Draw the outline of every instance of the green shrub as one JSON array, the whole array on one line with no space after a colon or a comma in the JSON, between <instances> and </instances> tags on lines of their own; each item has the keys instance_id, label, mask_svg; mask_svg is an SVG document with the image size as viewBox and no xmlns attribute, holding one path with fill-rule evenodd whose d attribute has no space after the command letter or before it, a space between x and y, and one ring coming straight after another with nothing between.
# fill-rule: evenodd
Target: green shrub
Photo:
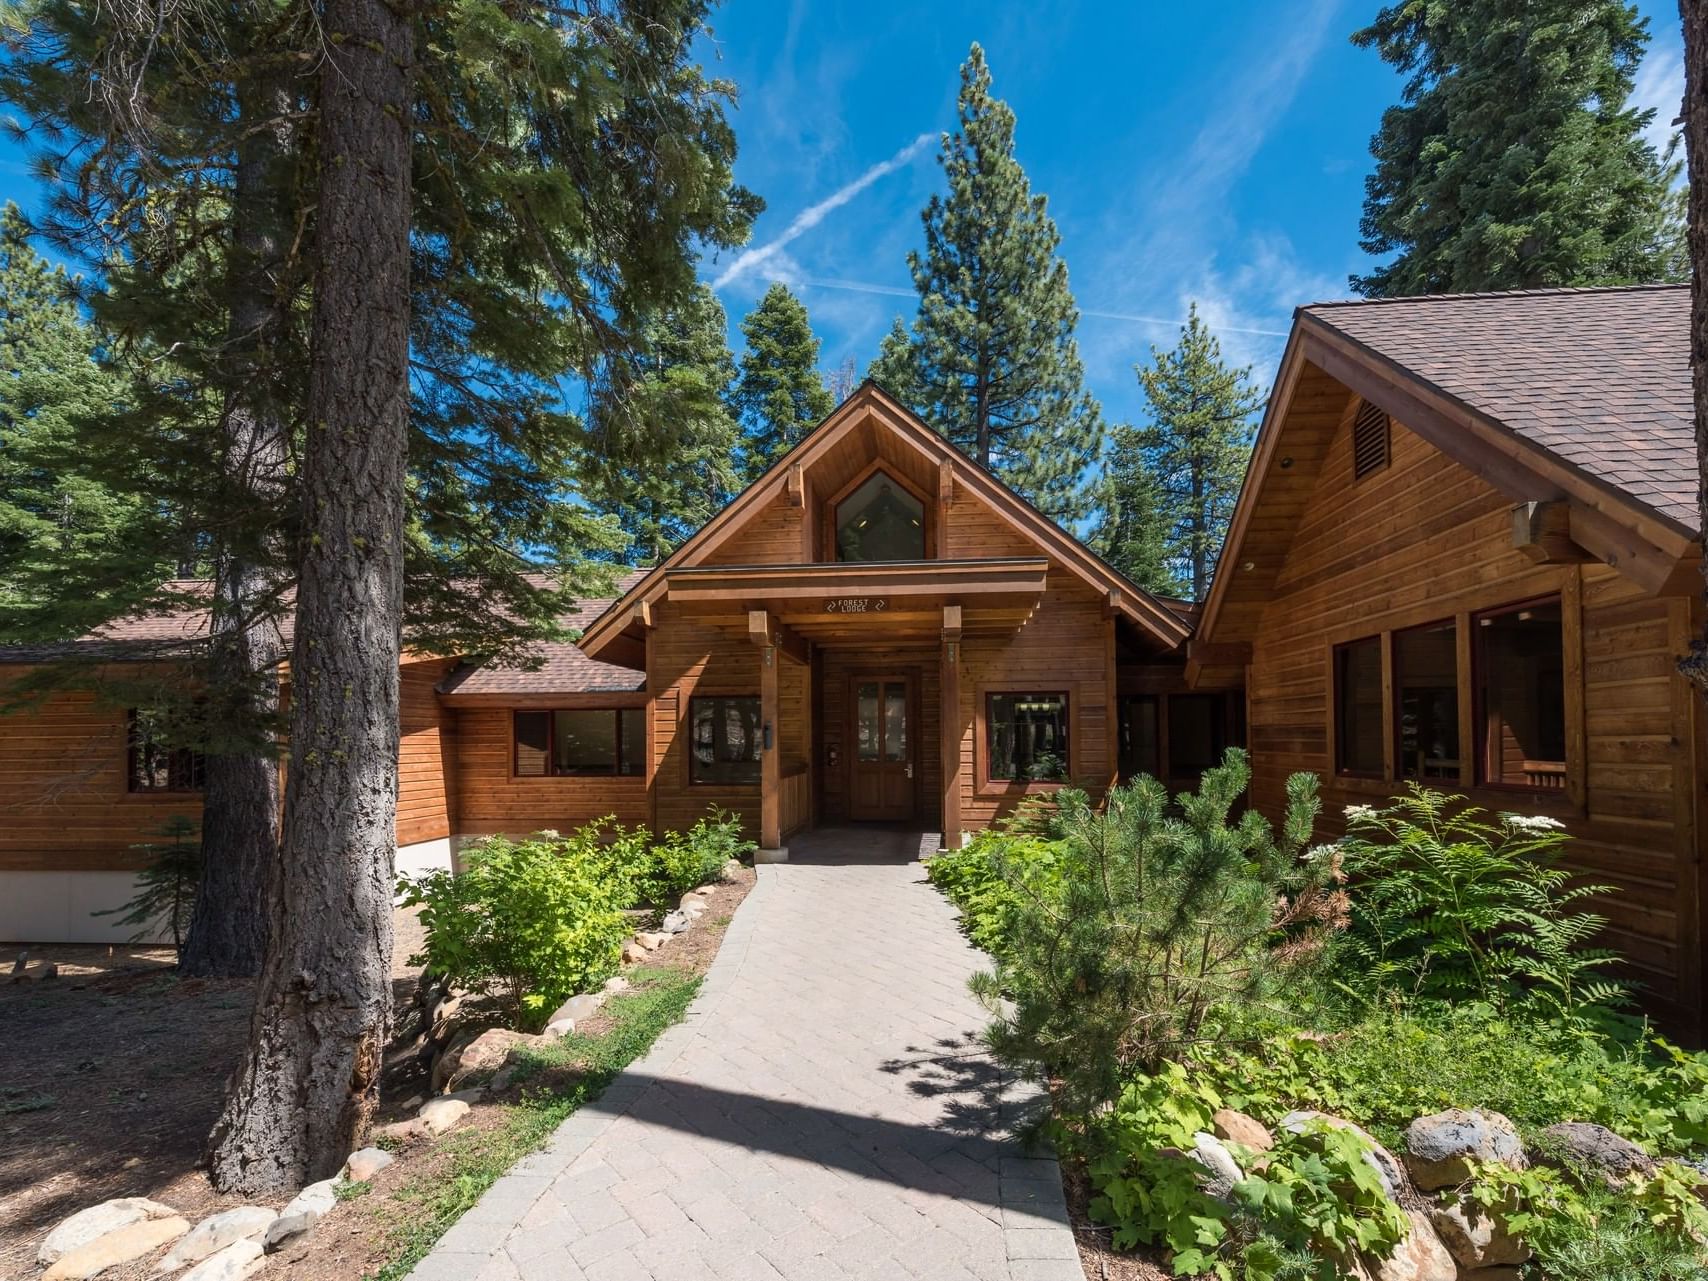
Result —
<instances>
[{"instance_id":1,"label":"green shrub","mask_svg":"<svg viewBox=\"0 0 1708 1281\"><path fill-rule=\"evenodd\" d=\"M1247 757L1235 748L1220 766L1205 772L1199 793L1178 798L1177 817L1161 784L1148 777L1112 791L1100 811L1080 792L1062 791L1052 829L1062 881L1060 895L1035 894L1022 872L997 864L1009 891L994 972L975 977L975 989L996 1015L987 1037L1001 1059L1055 1088L1058 1103L1071 1115L1086 1115L1115 1098L1134 1073L1153 1070L1204 1038L1213 1039L1232 1013L1262 1002L1284 983L1315 967L1326 936L1342 924L1346 906L1336 859L1306 850L1318 808L1314 775L1298 774L1289 779L1287 812L1278 836L1255 810L1228 817L1250 779Z\"/></svg>"},{"instance_id":2,"label":"green shrub","mask_svg":"<svg viewBox=\"0 0 1708 1281\"><path fill-rule=\"evenodd\" d=\"M138 927L128 940L133 943L150 942L162 929L169 934L175 951L181 952L183 938L189 926L202 866L202 853L195 823L185 816L173 816L151 834L162 839L130 846L141 854L145 863L136 876L134 896L118 907L91 913L95 916L116 916L118 924Z\"/></svg>"},{"instance_id":3,"label":"green shrub","mask_svg":"<svg viewBox=\"0 0 1708 1281\"><path fill-rule=\"evenodd\" d=\"M1064 855L1062 846L1035 833L1017 832L1004 828L986 828L959 850L942 853L926 861L926 877L943 891L960 911L968 934L974 944L992 955L1002 950L1014 927L1013 915L1026 899L1034 897L1052 903L1060 901L1063 877L1060 862Z\"/></svg>"},{"instance_id":4,"label":"green shrub","mask_svg":"<svg viewBox=\"0 0 1708 1281\"><path fill-rule=\"evenodd\" d=\"M424 964L464 989L498 996L509 1005L523 1028L538 1029L563 1000L600 982L616 971L631 924L623 911L635 902L638 868L645 867L646 837L602 820L566 837L544 831L518 843L492 836L465 851L462 873L438 871L402 882L406 905L419 906L426 939L423 950L410 964Z\"/></svg>"},{"instance_id":5,"label":"green shrub","mask_svg":"<svg viewBox=\"0 0 1708 1281\"><path fill-rule=\"evenodd\" d=\"M687 891L719 877L727 861L749 855L755 848L755 844L743 837L739 819L725 811L715 809L686 832L669 832L653 844L647 855L645 867L638 884L640 900L668 910Z\"/></svg>"},{"instance_id":6,"label":"green shrub","mask_svg":"<svg viewBox=\"0 0 1708 1281\"><path fill-rule=\"evenodd\" d=\"M1523 1000L1565 1019L1592 1016L1624 1000L1623 988L1601 972L1615 954L1586 946L1605 924L1605 917L1573 908L1585 898L1610 891L1608 886L1571 883L1571 874L1556 864L1569 838L1555 819L1505 814L1491 816L1463 800L1413 784L1385 807L1348 806L1348 834L1338 847L1356 887L1350 929L1340 955L1352 968L1351 983L1368 993L1397 989L1409 995L1489 1002L1502 1007Z\"/></svg>"}]
</instances>

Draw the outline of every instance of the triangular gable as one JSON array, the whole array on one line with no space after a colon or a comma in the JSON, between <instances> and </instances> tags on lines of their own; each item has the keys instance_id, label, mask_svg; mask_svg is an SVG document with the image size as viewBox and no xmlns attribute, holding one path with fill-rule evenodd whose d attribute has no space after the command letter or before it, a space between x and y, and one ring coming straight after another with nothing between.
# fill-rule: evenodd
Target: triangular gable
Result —
<instances>
[{"instance_id":1,"label":"triangular gable","mask_svg":"<svg viewBox=\"0 0 1708 1281\"><path fill-rule=\"evenodd\" d=\"M802 485L802 476L852 434L867 429L882 431L903 450L910 451L930 475L942 476L946 469L954 484L970 491L1092 589L1108 597L1112 608L1168 649L1183 644L1190 632L1189 626L1157 598L1128 580L1006 486L1003 482L956 449L899 402L868 380L722 511L649 572L588 627L580 646L595 658L630 626L636 612L664 595L666 571L702 565L770 504L788 499L790 487Z\"/></svg>"}]
</instances>

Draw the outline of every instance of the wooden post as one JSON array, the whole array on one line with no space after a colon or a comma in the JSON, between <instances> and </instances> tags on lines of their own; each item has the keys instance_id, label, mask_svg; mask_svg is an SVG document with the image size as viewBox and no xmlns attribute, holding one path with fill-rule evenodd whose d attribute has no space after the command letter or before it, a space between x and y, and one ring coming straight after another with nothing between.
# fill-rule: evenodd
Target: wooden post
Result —
<instances>
[{"instance_id":1,"label":"wooden post","mask_svg":"<svg viewBox=\"0 0 1708 1281\"><path fill-rule=\"evenodd\" d=\"M940 772L942 782L942 838L944 849L959 849L962 840L961 787L963 775L960 688L961 606L944 606L940 656Z\"/></svg>"},{"instance_id":2,"label":"wooden post","mask_svg":"<svg viewBox=\"0 0 1708 1281\"><path fill-rule=\"evenodd\" d=\"M761 723L762 745L761 849L774 851L781 848L781 783L778 732L779 693L777 648L771 644L761 648Z\"/></svg>"}]
</instances>

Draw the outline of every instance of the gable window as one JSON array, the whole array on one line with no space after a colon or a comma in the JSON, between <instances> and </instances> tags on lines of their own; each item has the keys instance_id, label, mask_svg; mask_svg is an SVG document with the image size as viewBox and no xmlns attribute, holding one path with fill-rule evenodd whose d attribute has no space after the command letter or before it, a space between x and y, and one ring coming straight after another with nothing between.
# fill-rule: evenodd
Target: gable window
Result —
<instances>
[{"instance_id":1,"label":"gable window","mask_svg":"<svg viewBox=\"0 0 1708 1281\"><path fill-rule=\"evenodd\" d=\"M1480 614L1474 618L1478 721L1478 781L1487 784L1543 790L1563 790L1566 783L1566 750L1563 624L1560 600L1552 598Z\"/></svg>"},{"instance_id":2,"label":"gable window","mask_svg":"<svg viewBox=\"0 0 1708 1281\"><path fill-rule=\"evenodd\" d=\"M147 711L133 709L127 713L127 789L134 793L180 793L201 791L203 784L203 755L188 748L167 746L163 741L162 726L158 717Z\"/></svg>"},{"instance_id":3,"label":"gable window","mask_svg":"<svg viewBox=\"0 0 1708 1281\"><path fill-rule=\"evenodd\" d=\"M1369 401L1361 401L1353 426L1354 479L1361 479L1386 467L1390 460L1390 445L1391 429L1389 415Z\"/></svg>"},{"instance_id":4,"label":"gable window","mask_svg":"<svg viewBox=\"0 0 1708 1281\"><path fill-rule=\"evenodd\" d=\"M1458 780L1460 774L1459 743L1457 627L1449 621L1393 632L1393 652L1398 771L1400 778L1422 780Z\"/></svg>"},{"instance_id":5,"label":"gable window","mask_svg":"<svg viewBox=\"0 0 1708 1281\"><path fill-rule=\"evenodd\" d=\"M757 785L761 777L761 722L760 699L756 696L697 696L690 699L690 747L689 764L690 782L696 784Z\"/></svg>"},{"instance_id":6,"label":"gable window","mask_svg":"<svg viewBox=\"0 0 1708 1281\"><path fill-rule=\"evenodd\" d=\"M1383 752L1384 714L1383 710L1381 637L1373 636L1337 646L1334 651L1335 771L1344 775L1381 777L1384 767Z\"/></svg>"},{"instance_id":7,"label":"gable window","mask_svg":"<svg viewBox=\"0 0 1708 1281\"><path fill-rule=\"evenodd\" d=\"M992 693L986 696L986 742L989 780L996 781L1058 781L1066 778L1070 769L1068 695L1064 692Z\"/></svg>"},{"instance_id":8,"label":"gable window","mask_svg":"<svg viewBox=\"0 0 1708 1281\"><path fill-rule=\"evenodd\" d=\"M836 505L835 530L837 560L848 562L884 562L925 560L925 515L923 503L898 482L882 471L877 471Z\"/></svg>"},{"instance_id":9,"label":"gable window","mask_svg":"<svg viewBox=\"0 0 1708 1281\"><path fill-rule=\"evenodd\" d=\"M514 712L514 771L517 777L575 776L630 776L644 773L645 734L643 708L626 708L530 710Z\"/></svg>"}]
</instances>

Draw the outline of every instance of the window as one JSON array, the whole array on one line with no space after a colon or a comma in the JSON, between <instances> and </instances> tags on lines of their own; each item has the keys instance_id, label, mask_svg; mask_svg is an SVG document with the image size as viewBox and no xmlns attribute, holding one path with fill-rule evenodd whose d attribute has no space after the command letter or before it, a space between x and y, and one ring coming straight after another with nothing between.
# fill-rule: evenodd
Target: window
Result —
<instances>
[{"instance_id":1,"label":"window","mask_svg":"<svg viewBox=\"0 0 1708 1281\"><path fill-rule=\"evenodd\" d=\"M1354 479L1361 479L1387 466L1390 460L1390 421L1388 415L1377 406L1367 401L1362 401L1353 424Z\"/></svg>"},{"instance_id":2,"label":"window","mask_svg":"<svg viewBox=\"0 0 1708 1281\"><path fill-rule=\"evenodd\" d=\"M690 701L690 782L698 784L751 785L759 783L761 776L761 726L760 699L755 696L694 697Z\"/></svg>"},{"instance_id":3,"label":"window","mask_svg":"<svg viewBox=\"0 0 1708 1281\"><path fill-rule=\"evenodd\" d=\"M1458 780L1460 771L1458 695L1457 628L1451 621L1394 632L1393 651L1398 773L1401 778L1423 780Z\"/></svg>"},{"instance_id":4,"label":"window","mask_svg":"<svg viewBox=\"0 0 1708 1281\"><path fill-rule=\"evenodd\" d=\"M1227 745L1222 696L1211 694L1177 694L1170 696L1168 707L1169 765L1171 776L1199 775L1220 763Z\"/></svg>"},{"instance_id":5,"label":"window","mask_svg":"<svg viewBox=\"0 0 1708 1281\"><path fill-rule=\"evenodd\" d=\"M1336 647L1334 654L1335 736L1335 770L1341 774L1381 777L1384 767L1382 743L1383 729L1381 637L1370 637Z\"/></svg>"},{"instance_id":6,"label":"window","mask_svg":"<svg viewBox=\"0 0 1708 1281\"><path fill-rule=\"evenodd\" d=\"M1544 790L1564 790L1566 777L1564 673L1562 610L1557 598L1481 614L1475 617L1477 696L1480 723L1478 781L1488 784Z\"/></svg>"},{"instance_id":7,"label":"window","mask_svg":"<svg viewBox=\"0 0 1708 1281\"><path fill-rule=\"evenodd\" d=\"M925 558L924 506L921 502L888 475L879 470L836 505L836 547L838 560L848 562L885 562L921 560Z\"/></svg>"},{"instance_id":8,"label":"window","mask_svg":"<svg viewBox=\"0 0 1708 1281\"><path fill-rule=\"evenodd\" d=\"M644 772L645 737L643 708L518 711L514 714L515 775L526 777L594 775L638 775Z\"/></svg>"},{"instance_id":9,"label":"window","mask_svg":"<svg viewBox=\"0 0 1708 1281\"><path fill-rule=\"evenodd\" d=\"M188 748L166 746L163 741L164 719L155 713L132 709L127 714L128 736L127 765L127 788L134 793L199 792L203 786L203 755Z\"/></svg>"},{"instance_id":10,"label":"window","mask_svg":"<svg viewBox=\"0 0 1708 1281\"><path fill-rule=\"evenodd\" d=\"M987 695L986 720L988 775L992 781L1055 781L1067 778L1070 764L1068 695L1054 691L1050 693L994 693Z\"/></svg>"},{"instance_id":11,"label":"window","mask_svg":"<svg viewBox=\"0 0 1708 1281\"><path fill-rule=\"evenodd\" d=\"M1121 699L1119 726L1120 777L1124 781L1144 775L1160 778L1159 741L1159 700L1157 695L1139 695Z\"/></svg>"}]
</instances>

